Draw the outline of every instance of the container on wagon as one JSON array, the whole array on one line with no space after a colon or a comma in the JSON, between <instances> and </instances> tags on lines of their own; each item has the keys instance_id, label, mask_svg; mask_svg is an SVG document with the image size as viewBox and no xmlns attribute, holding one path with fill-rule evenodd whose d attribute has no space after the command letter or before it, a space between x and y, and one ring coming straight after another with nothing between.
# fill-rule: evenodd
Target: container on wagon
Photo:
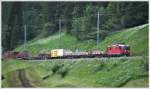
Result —
<instances>
[{"instance_id":1,"label":"container on wagon","mask_svg":"<svg viewBox=\"0 0 150 89\"><path fill-rule=\"evenodd\" d=\"M72 55L73 52L71 50L61 49L54 49L52 50L51 51L51 57L61 57L68 56Z\"/></svg>"},{"instance_id":2,"label":"container on wagon","mask_svg":"<svg viewBox=\"0 0 150 89\"><path fill-rule=\"evenodd\" d=\"M51 51L51 57L53 58L54 57L58 57L58 49L54 49L52 50Z\"/></svg>"}]
</instances>

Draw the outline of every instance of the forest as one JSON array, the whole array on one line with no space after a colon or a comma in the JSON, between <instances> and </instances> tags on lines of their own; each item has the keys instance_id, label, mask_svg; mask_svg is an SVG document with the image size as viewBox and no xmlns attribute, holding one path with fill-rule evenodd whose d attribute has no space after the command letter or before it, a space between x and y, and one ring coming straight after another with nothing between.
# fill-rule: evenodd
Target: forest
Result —
<instances>
[{"instance_id":1,"label":"forest","mask_svg":"<svg viewBox=\"0 0 150 89\"><path fill-rule=\"evenodd\" d=\"M74 36L77 40L81 41L86 40L95 40L96 42L97 30L97 26L98 12L99 14L99 26L100 32L99 30L99 35L100 43L106 37L110 34L114 32L120 31L125 28L128 28L148 23L148 2L4 2L3 0L2 5L2 49L3 53L5 51L12 50L18 46L23 44L24 42L24 29L26 25L27 35L27 41L28 41L35 38L42 38L47 37L49 36L63 31L70 35ZM61 26L61 31L59 29Z\"/></svg>"}]
</instances>

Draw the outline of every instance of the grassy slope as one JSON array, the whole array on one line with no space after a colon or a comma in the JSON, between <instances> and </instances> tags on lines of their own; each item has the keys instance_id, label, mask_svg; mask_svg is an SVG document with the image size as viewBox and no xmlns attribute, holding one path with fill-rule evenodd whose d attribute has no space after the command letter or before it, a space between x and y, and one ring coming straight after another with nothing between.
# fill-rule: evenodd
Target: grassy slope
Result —
<instances>
[{"instance_id":1,"label":"grassy slope","mask_svg":"<svg viewBox=\"0 0 150 89\"><path fill-rule=\"evenodd\" d=\"M123 31L113 34L109 36L99 44L99 49L104 50L109 45L114 42L123 42L130 45L131 47L131 51L132 55L148 55L148 24L140 26L138 26L133 28L127 29ZM88 41L84 41L80 42L78 41L73 37L64 33L63 33L60 35L56 35L48 37L49 38L42 39L35 41L31 41L27 43L27 50L33 54L35 54L45 52L50 52L51 49L60 48L70 49L73 50L77 49L82 50L88 50L96 48L96 44L95 41L92 40ZM17 48L15 49L17 50L23 50L24 45L23 47L23 45ZM61 38L59 37L61 36Z\"/></svg>"},{"instance_id":2,"label":"grassy slope","mask_svg":"<svg viewBox=\"0 0 150 89\"><path fill-rule=\"evenodd\" d=\"M31 52L32 54L36 54L42 52L40 53L45 52L50 52L51 49L59 48L62 47L62 48L74 50L78 48L81 49L90 49L90 45L92 47L94 46L93 42L95 41L89 42L90 41L80 42L78 41L73 37L64 33L61 34L61 38L60 40L60 35L57 35L51 36L47 38L38 40L39 41L34 41L34 42L32 41L28 43L26 44L28 44L27 47L27 51ZM16 48L16 50L23 50L23 46L24 48L23 44L21 47ZM60 44L61 42L61 46ZM88 45L85 45L86 44Z\"/></svg>"},{"instance_id":3,"label":"grassy slope","mask_svg":"<svg viewBox=\"0 0 150 89\"><path fill-rule=\"evenodd\" d=\"M126 57L121 57L123 58L110 58L112 59L105 58L101 58L101 60L97 60L98 58L93 59L89 60L77 60L79 61L71 60L62 60L44 61L26 61L27 62L28 62L28 66L31 66L25 68L27 76L32 84L33 85L39 87L123 87L121 86L128 87L148 87L148 72L145 68L145 63L148 63L148 57L132 57L127 59ZM55 65L63 65L56 73L52 74L52 69L54 66ZM9 84L11 84L11 80L9 80L13 77L9 77L12 75L6 76L7 83L6 82L2 82L4 83L3 85L4 87L8 83ZM59 72L65 70L63 69L67 70L67 73L65 77L61 77L61 72ZM48 74L49 76L47 79L43 79L43 77L47 76ZM11 66L19 67L18 66L18 65L12 64ZM25 61L20 61L18 60L19 62L23 64ZM13 62L8 60L9 64ZM143 80L143 84L139 83ZM7 85L10 86L15 86L13 85ZM68 70L66 69L64 68L68 68ZM10 74L12 73L14 72L10 72Z\"/></svg>"},{"instance_id":4,"label":"grassy slope","mask_svg":"<svg viewBox=\"0 0 150 89\"><path fill-rule=\"evenodd\" d=\"M113 34L107 37L106 38L102 43L101 42L99 47L102 49L105 49L107 46L108 45L114 42L114 41L118 42L122 42L130 45L131 47L131 54L134 55L148 55L148 24L140 26L139 26L132 28L126 30L118 33Z\"/></svg>"},{"instance_id":5,"label":"grassy slope","mask_svg":"<svg viewBox=\"0 0 150 89\"><path fill-rule=\"evenodd\" d=\"M56 64L63 63L60 61L48 61L50 62L44 61L30 62L13 60L7 61L3 61L2 64L2 73L3 73L5 78L7 78L3 80L3 86L5 87L12 86L10 82L14 79L11 77L17 77L10 74L15 74L16 69L20 69L24 68L27 72L27 75L30 80L35 86L52 87L101 87L114 87L121 86L125 85L125 87L147 87L148 81L148 72L142 67L144 66L143 59L148 60L147 56L146 58L140 57L134 58L130 58L134 60L127 60L124 62L120 60L108 60L103 67L99 65L104 62L95 60L89 61L75 61L77 62L69 61L65 61L64 59L65 66L68 66L68 68L71 68L67 75L63 78L60 77L60 73L57 73L51 76L51 68ZM99 44L100 49L105 50L106 46L110 44L114 41L124 42L129 44L130 46L131 44L131 53L135 55L147 55L148 53L148 25L144 25L137 27L128 29L118 33L113 34L109 36L103 41ZM27 46L27 50L34 54L42 52L48 52L53 48L58 48L59 46L60 40L59 35L55 35L44 39L41 39L36 41L32 41L28 42ZM63 43L63 48L76 49L76 48L83 49L88 49L95 48L95 42L91 41L81 42L78 41L73 37L62 32L61 36L61 40L63 40L62 45ZM47 75L50 75L49 79L43 80L42 78ZM16 50L22 50L24 46L19 46L21 47L16 48ZM144 83L145 84L141 84L140 82Z\"/></svg>"}]
</instances>

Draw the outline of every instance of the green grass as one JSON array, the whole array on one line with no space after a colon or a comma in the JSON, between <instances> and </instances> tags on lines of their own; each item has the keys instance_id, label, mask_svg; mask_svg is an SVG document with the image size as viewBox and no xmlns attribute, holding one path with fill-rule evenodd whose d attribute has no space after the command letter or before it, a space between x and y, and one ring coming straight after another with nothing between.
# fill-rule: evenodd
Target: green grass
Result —
<instances>
[{"instance_id":1,"label":"green grass","mask_svg":"<svg viewBox=\"0 0 150 89\"><path fill-rule=\"evenodd\" d=\"M148 80L148 78L141 78L143 79L138 79L129 81L126 85L122 86L125 87L127 87L132 88L133 86L138 88L142 87L140 88L145 88L143 87L147 86Z\"/></svg>"},{"instance_id":2,"label":"green grass","mask_svg":"<svg viewBox=\"0 0 150 89\"><path fill-rule=\"evenodd\" d=\"M11 87L21 87L21 83L18 77L18 71L13 69L8 69L11 70L6 73L2 72L5 79L3 80L2 81L2 87L8 87L6 88ZM21 67L20 66L20 68L21 68Z\"/></svg>"},{"instance_id":3,"label":"green grass","mask_svg":"<svg viewBox=\"0 0 150 89\"><path fill-rule=\"evenodd\" d=\"M123 57L119 58L101 58L101 60L97 60L99 59L97 58L86 60L79 59L78 61L72 60L62 60L42 61L22 61L18 60L18 62L23 63L27 63L31 66L25 68L27 76L32 84L33 85L36 87L136 87L135 85L141 83L138 81L143 81L143 84L141 84L141 87L148 87L148 70L143 66L145 66L144 62L148 63L148 57L132 57L130 58ZM60 67L57 72L53 74L52 72L52 68L57 64L58 65L64 65ZM67 66L67 69L68 67L66 76L62 77L60 71L64 70ZM49 75L49 77L45 79L42 78L46 76ZM12 71L13 70L8 70L11 72L9 72L11 75ZM3 86L6 85L5 83Z\"/></svg>"},{"instance_id":4,"label":"green grass","mask_svg":"<svg viewBox=\"0 0 150 89\"><path fill-rule=\"evenodd\" d=\"M26 50L35 55L38 53L50 53L50 50L53 49L59 48L70 49L74 51L77 49L82 50L88 50L95 49L96 47L96 41L92 40L82 41L81 42L77 40L77 39L72 36L69 35L65 33L61 33L60 35L58 34L45 38L37 40L33 40L29 41L26 45ZM99 49L104 51L108 45L113 44L111 43L116 42L128 44L131 46L131 54L134 55L148 55L148 24L144 24L146 25L143 25L127 29L121 31L117 33L112 34L108 36L103 40L101 41L99 45ZM23 50L24 46L23 45L21 46L16 48L15 50Z\"/></svg>"},{"instance_id":5,"label":"green grass","mask_svg":"<svg viewBox=\"0 0 150 89\"><path fill-rule=\"evenodd\" d=\"M29 67L29 64L28 63L24 61L23 62L21 61L15 60L11 59L13 60L9 59L11 60L6 60L2 62L2 74L7 74L9 72L14 71L19 69L23 69Z\"/></svg>"}]
</instances>

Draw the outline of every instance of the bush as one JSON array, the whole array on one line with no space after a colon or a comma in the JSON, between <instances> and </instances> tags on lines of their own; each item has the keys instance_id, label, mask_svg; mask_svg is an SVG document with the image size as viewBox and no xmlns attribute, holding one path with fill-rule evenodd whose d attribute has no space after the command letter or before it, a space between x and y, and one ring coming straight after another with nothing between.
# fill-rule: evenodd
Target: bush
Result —
<instances>
[{"instance_id":1,"label":"bush","mask_svg":"<svg viewBox=\"0 0 150 89\"><path fill-rule=\"evenodd\" d=\"M56 64L52 67L52 71L54 75L63 65L57 64Z\"/></svg>"},{"instance_id":2,"label":"bush","mask_svg":"<svg viewBox=\"0 0 150 89\"><path fill-rule=\"evenodd\" d=\"M69 71L70 70L66 67L61 68L58 72L61 76L62 78L66 76Z\"/></svg>"},{"instance_id":3,"label":"bush","mask_svg":"<svg viewBox=\"0 0 150 89\"><path fill-rule=\"evenodd\" d=\"M47 75L42 78L44 80L50 77L50 75Z\"/></svg>"},{"instance_id":4,"label":"bush","mask_svg":"<svg viewBox=\"0 0 150 89\"><path fill-rule=\"evenodd\" d=\"M113 67L115 67L119 64L115 63L114 62Z\"/></svg>"}]
</instances>

